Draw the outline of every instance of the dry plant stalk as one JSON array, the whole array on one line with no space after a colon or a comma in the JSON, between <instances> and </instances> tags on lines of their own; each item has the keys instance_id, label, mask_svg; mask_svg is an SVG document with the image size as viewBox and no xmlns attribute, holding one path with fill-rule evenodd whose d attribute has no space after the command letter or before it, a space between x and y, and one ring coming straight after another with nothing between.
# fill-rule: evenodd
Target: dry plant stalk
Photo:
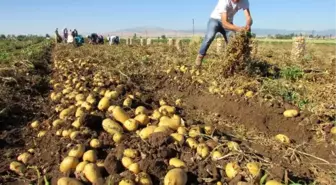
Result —
<instances>
[{"instance_id":1,"label":"dry plant stalk","mask_svg":"<svg viewBox=\"0 0 336 185\"><path fill-rule=\"evenodd\" d=\"M254 58L257 54L258 52L258 40L254 39L252 39L251 44L251 54Z\"/></svg>"},{"instance_id":2,"label":"dry plant stalk","mask_svg":"<svg viewBox=\"0 0 336 185\"><path fill-rule=\"evenodd\" d=\"M175 43L176 50L177 49L180 53L182 50L182 43L180 39L177 39Z\"/></svg>"},{"instance_id":3,"label":"dry plant stalk","mask_svg":"<svg viewBox=\"0 0 336 185\"><path fill-rule=\"evenodd\" d=\"M217 54L219 54L223 52L225 43L224 38L218 38L216 39L217 49L216 47Z\"/></svg>"},{"instance_id":4,"label":"dry plant stalk","mask_svg":"<svg viewBox=\"0 0 336 185\"><path fill-rule=\"evenodd\" d=\"M173 46L173 39L168 39L168 46Z\"/></svg>"},{"instance_id":5,"label":"dry plant stalk","mask_svg":"<svg viewBox=\"0 0 336 185\"><path fill-rule=\"evenodd\" d=\"M129 45L132 45L133 43L133 39L131 38L129 38Z\"/></svg>"},{"instance_id":6,"label":"dry plant stalk","mask_svg":"<svg viewBox=\"0 0 336 185\"><path fill-rule=\"evenodd\" d=\"M129 38L126 38L126 45L129 45Z\"/></svg>"},{"instance_id":7,"label":"dry plant stalk","mask_svg":"<svg viewBox=\"0 0 336 185\"><path fill-rule=\"evenodd\" d=\"M143 46L144 46L144 39L141 38L140 41L140 45Z\"/></svg>"},{"instance_id":8,"label":"dry plant stalk","mask_svg":"<svg viewBox=\"0 0 336 185\"><path fill-rule=\"evenodd\" d=\"M151 45L152 43L152 41L149 37L147 40L147 45Z\"/></svg>"},{"instance_id":9,"label":"dry plant stalk","mask_svg":"<svg viewBox=\"0 0 336 185\"><path fill-rule=\"evenodd\" d=\"M293 60L295 61L300 60L304 57L306 45L306 42L304 37L295 37L293 42L291 55L292 59Z\"/></svg>"}]
</instances>

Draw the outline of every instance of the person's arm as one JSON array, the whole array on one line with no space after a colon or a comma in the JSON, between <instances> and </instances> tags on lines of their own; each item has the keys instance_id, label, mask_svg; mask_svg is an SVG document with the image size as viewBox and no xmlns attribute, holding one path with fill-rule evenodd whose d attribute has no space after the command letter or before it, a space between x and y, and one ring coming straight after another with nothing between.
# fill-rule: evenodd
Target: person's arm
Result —
<instances>
[{"instance_id":1,"label":"person's arm","mask_svg":"<svg viewBox=\"0 0 336 185\"><path fill-rule=\"evenodd\" d=\"M245 27L247 31L251 31L251 27L253 23L253 20L249 9L245 9L244 12L244 13L246 20L246 26Z\"/></svg>"},{"instance_id":2,"label":"person's arm","mask_svg":"<svg viewBox=\"0 0 336 185\"><path fill-rule=\"evenodd\" d=\"M234 31L240 31L244 29L243 27L239 27L233 24L228 21L227 12L223 12L221 15L221 19L223 27L226 29Z\"/></svg>"}]
</instances>

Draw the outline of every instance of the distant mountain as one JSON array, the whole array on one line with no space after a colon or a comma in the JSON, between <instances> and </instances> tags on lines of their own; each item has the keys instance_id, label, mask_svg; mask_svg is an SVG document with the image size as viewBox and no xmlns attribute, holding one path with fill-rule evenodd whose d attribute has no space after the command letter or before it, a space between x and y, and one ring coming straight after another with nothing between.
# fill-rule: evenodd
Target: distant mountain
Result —
<instances>
[{"instance_id":1,"label":"distant mountain","mask_svg":"<svg viewBox=\"0 0 336 185\"><path fill-rule=\"evenodd\" d=\"M122 37L131 37L135 34L139 37L159 37L163 35L165 35L168 37L190 37L193 35L193 31L191 30L179 30L169 29L158 27L134 27L136 28L132 28L122 29L118 30L104 33L103 35L118 35ZM263 36L281 34L292 34L290 33L298 34L302 33L304 35L309 35L313 33L315 35L319 35L328 36L330 35L335 36L336 34L336 29L322 30L318 31L308 30L292 30L270 29L259 29L257 28L252 30L252 32L257 34L257 36ZM194 35L200 36L204 36L206 30L204 29L198 29L194 31Z\"/></svg>"}]
</instances>

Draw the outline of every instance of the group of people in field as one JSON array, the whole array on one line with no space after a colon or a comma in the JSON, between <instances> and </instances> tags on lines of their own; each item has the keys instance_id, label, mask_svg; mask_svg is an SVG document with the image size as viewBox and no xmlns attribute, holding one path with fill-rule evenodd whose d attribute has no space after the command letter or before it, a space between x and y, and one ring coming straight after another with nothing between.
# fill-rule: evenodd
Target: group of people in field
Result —
<instances>
[{"instance_id":1,"label":"group of people in field","mask_svg":"<svg viewBox=\"0 0 336 185\"><path fill-rule=\"evenodd\" d=\"M76 29L72 30L71 29L69 30L66 28L63 29L62 34L61 36L59 32L57 27L55 32L56 34L56 41L59 43L68 43L73 44L76 46L80 46L84 44L84 37L81 35L79 35L77 30ZM104 36L102 35L98 35L97 33L93 33L89 35L87 35L88 43L91 44L96 45L105 43ZM110 45L117 45L120 43L120 39L119 36L112 36L108 35L106 39Z\"/></svg>"}]
</instances>

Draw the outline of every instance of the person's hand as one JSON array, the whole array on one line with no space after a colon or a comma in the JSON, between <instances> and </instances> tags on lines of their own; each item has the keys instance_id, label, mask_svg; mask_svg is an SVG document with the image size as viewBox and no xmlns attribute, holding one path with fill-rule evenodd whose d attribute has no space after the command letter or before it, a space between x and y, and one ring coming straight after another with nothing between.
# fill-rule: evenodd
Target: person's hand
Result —
<instances>
[{"instance_id":1,"label":"person's hand","mask_svg":"<svg viewBox=\"0 0 336 185\"><path fill-rule=\"evenodd\" d=\"M246 25L245 28L246 31L251 32L251 26L250 25Z\"/></svg>"},{"instance_id":2,"label":"person's hand","mask_svg":"<svg viewBox=\"0 0 336 185\"><path fill-rule=\"evenodd\" d=\"M243 31L247 28L243 27L237 27L237 31L236 29L237 32Z\"/></svg>"}]
</instances>

